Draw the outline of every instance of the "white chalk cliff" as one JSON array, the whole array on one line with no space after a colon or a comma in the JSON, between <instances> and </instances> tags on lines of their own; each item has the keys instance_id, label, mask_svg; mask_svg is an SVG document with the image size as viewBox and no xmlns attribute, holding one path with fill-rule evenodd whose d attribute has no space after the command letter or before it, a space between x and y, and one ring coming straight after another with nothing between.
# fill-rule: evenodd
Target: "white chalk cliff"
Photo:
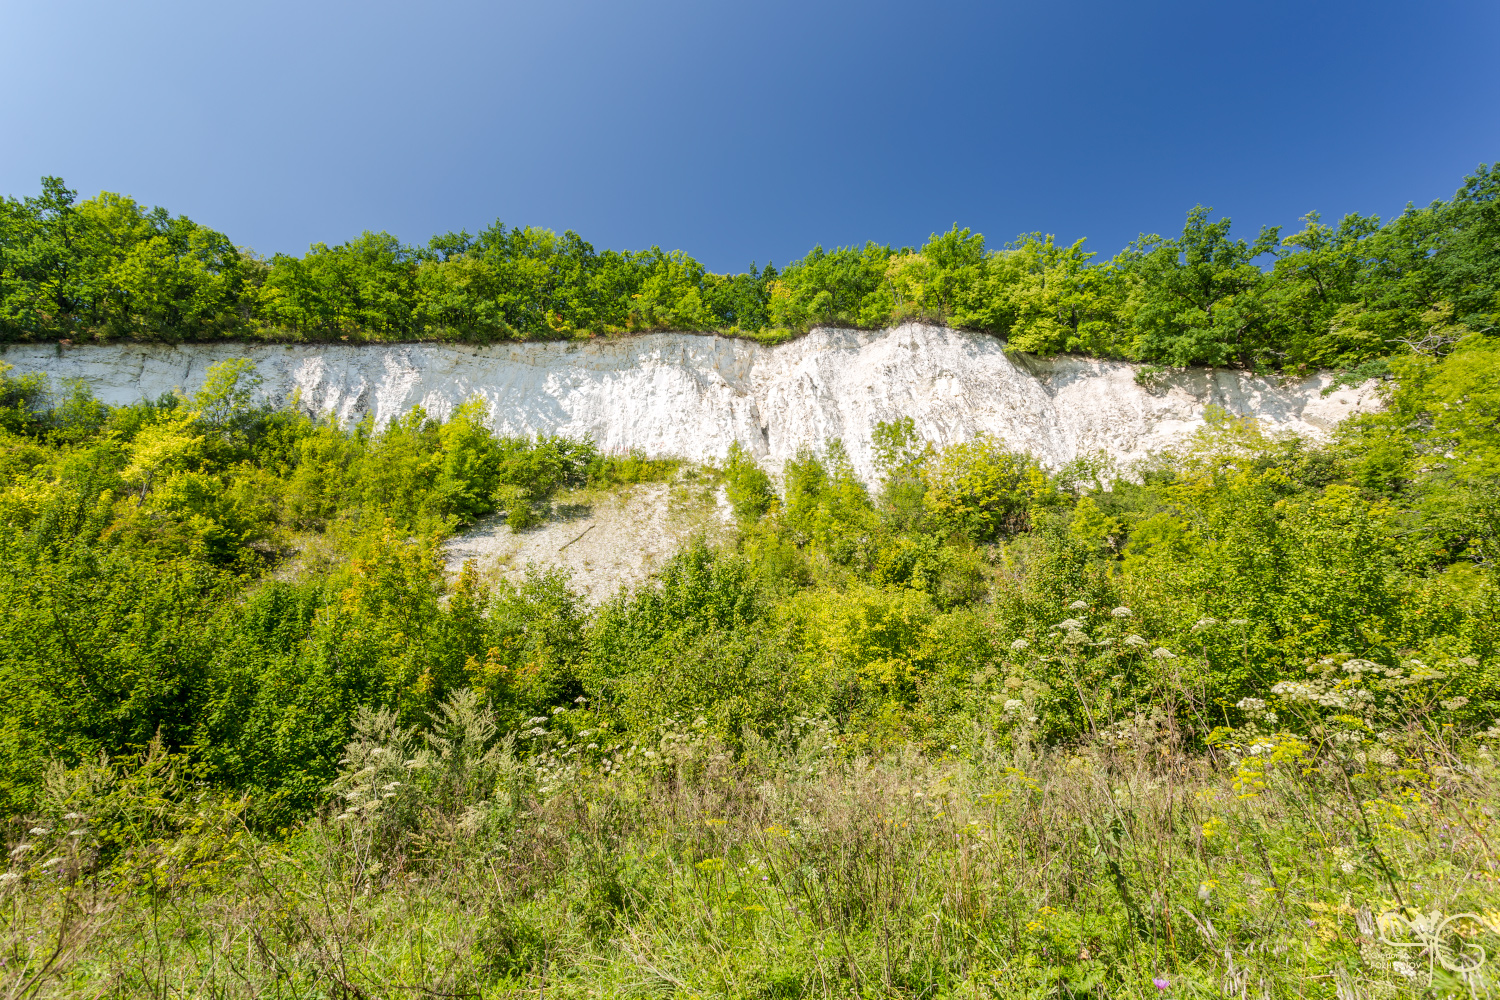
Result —
<instances>
[{"instance_id":1,"label":"white chalk cliff","mask_svg":"<svg viewBox=\"0 0 1500 1000\"><path fill-rule=\"evenodd\" d=\"M486 346L408 344L384 346L228 344L165 346L135 345L85 346L11 345L0 358L21 372L44 372L56 379L83 379L103 401L122 405L177 389L191 392L200 387L210 364L235 357L254 361L269 399L349 423L371 416L381 425L419 405L440 419L469 397L482 398L492 430L504 434L590 435L606 451L636 450L700 461L719 459L736 440L775 470L801 447L841 438L862 476L873 475L870 435L875 423L911 416L924 437L941 445L987 433L1052 465L1102 450L1123 463L1169 447L1200 426L1210 404L1261 420L1267 429L1320 437L1351 413L1379 406L1374 383L1322 395L1330 376L1316 375L1292 382L1223 370L1192 370L1169 375L1149 390L1136 382L1132 364L1076 358L1041 359L1006 355L1002 340L918 323L876 332L822 329L776 348L720 337L672 333L568 343L509 343Z\"/></svg>"}]
</instances>

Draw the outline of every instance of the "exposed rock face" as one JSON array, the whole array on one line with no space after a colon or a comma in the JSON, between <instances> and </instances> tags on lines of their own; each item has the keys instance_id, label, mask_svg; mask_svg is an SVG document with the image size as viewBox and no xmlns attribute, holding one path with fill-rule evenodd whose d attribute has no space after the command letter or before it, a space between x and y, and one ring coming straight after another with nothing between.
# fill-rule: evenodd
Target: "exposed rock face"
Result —
<instances>
[{"instance_id":1,"label":"exposed rock face","mask_svg":"<svg viewBox=\"0 0 1500 1000\"><path fill-rule=\"evenodd\" d=\"M1374 383L1321 395L1330 378L1321 374L1290 383L1223 370L1196 370L1170 375L1149 390L1136 383L1134 365L1077 358L1007 357L998 338L915 323L876 332L822 329L780 347L693 334L654 334L615 340L490 345L282 346L242 343L176 346L11 346L0 358L21 371L43 371L56 378L83 378L107 403L129 403L176 389L197 390L210 364L230 358L252 358L271 400L351 423L370 415L380 425L420 405L433 417L444 417L471 395L482 399L495 432L589 435L606 451L636 450L700 461L719 459L736 440L774 469L803 447L841 437L862 476L874 475L869 433L877 422L911 416L924 437L940 445L988 433L1053 465L1102 450L1123 463L1169 446L1201 425L1208 405L1260 419L1268 428L1318 437L1349 414L1378 406Z\"/></svg>"}]
</instances>

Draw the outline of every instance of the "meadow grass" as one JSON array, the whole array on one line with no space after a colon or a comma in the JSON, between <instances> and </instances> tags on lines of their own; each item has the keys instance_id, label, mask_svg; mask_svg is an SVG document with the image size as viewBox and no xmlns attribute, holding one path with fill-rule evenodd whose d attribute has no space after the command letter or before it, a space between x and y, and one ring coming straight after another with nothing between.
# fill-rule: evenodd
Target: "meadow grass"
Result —
<instances>
[{"instance_id":1,"label":"meadow grass","mask_svg":"<svg viewBox=\"0 0 1500 1000\"><path fill-rule=\"evenodd\" d=\"M382 713L366 713L328 808L301 827L268 837L244 826L244 801L215 797L158 750L125 769L101 766L51 776L51 804L75 817L35 818L2 895L5 996L380 997L415 996L949 997L1312 996L1363 997L1491 995L1500 923L1493 815L1499 801L1495 760L1483 741L1462 743L1435 727L1386 734L1364 746L1308 735L1224 736L1210 752L1186 751L1182 733L1130 719L1106 737L1051 750L1017 740L1005 751L985 732L949 754L847 758L827 723L797 719L773 740L751 738L737 760L695 723L663 725L655 741L624 747L555 744L523 758L473 698L456 698L433 731L413 734Z\"/></svg>"}]
</instances>

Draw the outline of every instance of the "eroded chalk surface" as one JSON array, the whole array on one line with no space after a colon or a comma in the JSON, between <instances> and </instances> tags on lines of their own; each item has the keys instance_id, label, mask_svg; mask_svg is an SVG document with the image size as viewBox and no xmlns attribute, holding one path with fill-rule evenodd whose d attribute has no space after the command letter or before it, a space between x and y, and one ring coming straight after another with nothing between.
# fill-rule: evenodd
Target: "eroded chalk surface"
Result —
<instances>
[{"instance_id":1,"label":"eroded chalk surface","mask_svg":"<svg viewBox=\"0 0 1500 1000\"><path fill-rule=\"evenodd\" d=\"M1053 465L1101 451L1124 463L1168 447L1200 426L1209 405L1261 420L1266 429L1321 437L1347 415L1379 406L1375 382L1322 395L1330 375L1288 381L1223 370L1194 370L1172 374L1149 389L1139 384L1129 363L1075 358L1043 359L1007 355L996 337L910 323L882 332L819 329L791 343L769 348L744 340L670 333L580 342L487 345L283 346L260 344L75 346L11 345L0 358L18 370L86 380L101 399L117 404L200 387L210 365L229 358L249 358L256 364L267 397L351 424L370 415L380 425L420 405L433 417L444 417L468 398L480 399L492 430L507 434L591 435L605 451L640 450L698 461L720 460L735 440L775 470L802 448L841 438L861 476L874 475L870 434L876 423L911 416L925 438L941 445L988 433Z\"/></svg>"}]
</instances>

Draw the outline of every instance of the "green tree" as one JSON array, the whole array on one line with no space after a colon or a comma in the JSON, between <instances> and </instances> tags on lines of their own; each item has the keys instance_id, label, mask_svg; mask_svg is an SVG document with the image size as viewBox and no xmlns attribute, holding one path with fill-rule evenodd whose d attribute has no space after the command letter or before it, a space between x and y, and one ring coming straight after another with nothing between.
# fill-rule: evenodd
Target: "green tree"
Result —
<instances>
[{"instance_id":1,"label":"green tree","mask_svg":"<svg viewBox=\"0 0 1500 1000\"><path fill-rule=\"evenodd\" d=\"M769 476L754 458L737 440L729 446L725 470L726 476L726 495L737 517L743 521L754 521L765 515L777 502Z\"/></svg>"},{"instance_id":2,"label":"green tree","mask_svg":"<svg viewBox=\"0 0 1500 1000\"><path fill-rule=\"evenodd\" d=\"M871 435L877 467L881 474L879 505L889 527L897 531L913 530L922 524L925 512L924 503L927 486L923 478L924 470L935 454L931 445L920 437L911 416L896 421L877 423Z\"/></svg>"},{"instance_id":3,"label":"green tree","mask_svg":"<svg viewBox=\"0 0 1500 1000\"><path fill-rule=\"evenodd\" d=\"M1210 210L1199 206L1190 211L1181 238L1172 241L1149 236L1135 243L1121 261L1133 281L1138 306L1134 316L1133 356L1178 365L1234 363L1251 369L1265 362L1267 310L1263 299L1266 277L1254 260L1274 249L1280 237L1277 227L1265 228L1253 244L1231 238L1229 218L1209 221Z\"/></svg>"},{"instance_id":4,"label":"green tree","mask_svg":"<svg viewBox=\"0 0 1500 1000\"><path fill-rule=\"evenodd\" d=\"M892 251L890 247L869 242L862 248L838 248L831 252L817 246L804 258L787 266L771 286L769 312L772 324L799 330L821 325L871 328L883 325L892 313L894 302L886 274Z\"/></svg>"},{"instance_id":5,"label":"green tree","mask_svg":"<svg viewBox=\"0 0 1500 1000\"><path fill-rule=\"evenodd\" d=\"M958 533L978 542L989 542L1001 536L1026 530L1030 525L1034 508L1048 503L1054 491L1041 466L1030 456L1009 451L991 437L980 435L970 441L944 447L924 468L925 507L941 530Z\"/></svg>"},{"instance_id":6,"label":"green tree","mask_svg":"<svg viewBox=\"0 0 1500 1000\"><path fill-rule=\"evenodd\" d=\"M19 200L7 196L0 221L0 320L12 335L31 336L70 335L92 318L95 304L101 293L97 269L85 269L83 247L88 236L87 225L76 207L77 192L67 188L60 177L42 177L40 195Z\"/></svg>"},{"instance_id":7,"label":"green tree","mask_svg":"<svg viewBox=\"0 0 1500 1000\"><path fill-rule=\"evenodd\" d=\"M1282 241L1266 296L1271 334L1288 368L1343 367L1386 354L1392 348L1391 333L1352 321L1362 279L1370 263L1371 236L1380 230L1378 218L1346 215L1335 228L1323 225L1317 212L1304 216L1304 228Z\"/></svg>"},{"instance_id":8,"label":"green tree","mask_svg":"<svg viewBox=\"0 0 1500 1000\"><path fill-rule=\"evenodd\" d=\"M1007 304L1009 348L1044 355L1075 352L1104 356L1121 356L1127 348L1130 310L1125 282L1115 264L1092 265L1093 253L1083 250L1084 239L1062 248L1054 243L1052 237L1034 234L1003 254L996 267L1005 271L1004 294Z\"/></svg>"},{"instance_id":9,"label":"green tree","mask_svg":"<svg viewBox=\"0 0 1500 1000\"><path fill-rule=\"evenodd\" d=\"M365 231L358 239L333 247L316 242L302 259L278 253L273 259L259 294L261 312L270 322L305 334L343 336L363 334L386 338L412 336L418 332L416 310L417 253L390 234Z\"/></svg>"}]
</instances>

